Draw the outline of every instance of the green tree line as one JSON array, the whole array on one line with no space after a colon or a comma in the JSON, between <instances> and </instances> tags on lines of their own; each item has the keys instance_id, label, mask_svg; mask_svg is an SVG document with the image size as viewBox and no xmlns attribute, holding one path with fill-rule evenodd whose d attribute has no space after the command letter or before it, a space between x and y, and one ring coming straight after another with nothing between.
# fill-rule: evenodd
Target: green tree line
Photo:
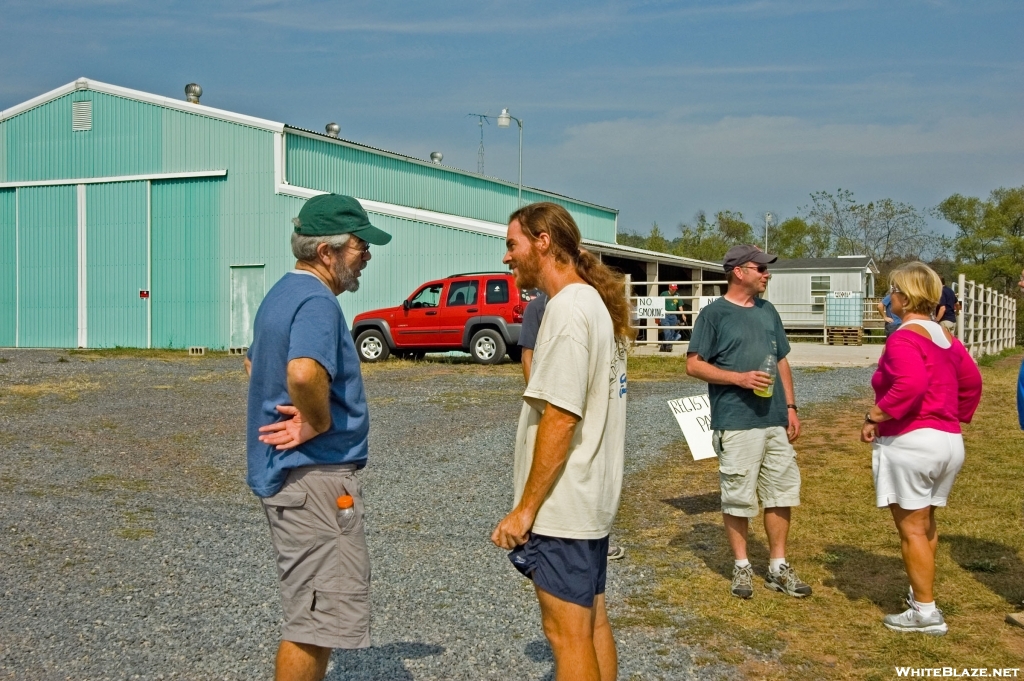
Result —
<instances>
[{"instance_id":1,"label":"green tree line","mask_svg":"<svg viewBox=\"0 0 1024 681\"><path fill-rule=\"evenodd\" d=\"M800 208L799 214L768 226L768 251L783 258L807 258L865 254L873 258L881 274L876 290L887 286L888 271L908 259L928 262L950 282L957 274L1011 296L1018 293L1017 283L1024 265L1024 187L994 189L986 199L954 194L927 211L888 198L864 203L856 200L851 190L820 191L810 194L810 203ZM765 244L763 219L754 225L738 212L723 209L710 218L700 210L691 221L678 224L677 234L670 237L655 223L646 237L633 231L618 235L620 244L714 262L720 260L731 246L742 243ZM941 218L957 228L952 238L939 235L926 228L925 215ZM1024 304L1018 306L1018 338L1024 338Z\"/></svg>"}]
</instances>

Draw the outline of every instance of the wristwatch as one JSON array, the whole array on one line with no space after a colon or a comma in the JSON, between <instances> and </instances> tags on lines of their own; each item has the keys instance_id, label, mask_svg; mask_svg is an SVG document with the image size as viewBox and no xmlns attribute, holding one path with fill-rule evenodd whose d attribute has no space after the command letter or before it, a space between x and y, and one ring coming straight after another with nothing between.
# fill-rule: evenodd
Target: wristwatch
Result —
<instances>
[{"instance_id":1,"label":"wristwatch","mask_svg":"<svg viewBox=\"0 0 1024 681\"><path fill-rule=\"evenodd\" d=\"M878 422L870 418L870 411L869 411L865 413L865 417L864 419L866 423L877 425Z\"/></svg>"},{"instance_id":2,"label":"wristwatch","mask_svg":"<svg viewBox=\"0 0 1024 681\"><path fill-rule=\"evenodd\" d=\"M793 411L798 412L798 408L796 404L787 404L787 408L790 409L795 410Z\"/></svg>"}]
</instances>

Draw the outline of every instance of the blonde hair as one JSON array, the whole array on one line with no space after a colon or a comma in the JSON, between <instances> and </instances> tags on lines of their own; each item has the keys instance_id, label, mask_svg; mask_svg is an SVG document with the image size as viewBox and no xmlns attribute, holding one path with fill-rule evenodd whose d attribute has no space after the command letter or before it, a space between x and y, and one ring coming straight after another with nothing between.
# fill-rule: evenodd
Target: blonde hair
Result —
<instances>
[{"instance_id":1,"label":"blonde hair","mask_svg":"<svg viewBox=\"0 0 1024 681\"><path fill-rule=\"evenodd\" d=\"M889 278L890 283L894 285L898 291L906 297L907 303L904 307L905 311L919 314L932 315L935 311L942 293L942 284L939 275L927 265L919 261L913 261L899 266L890 273Z\"/></svg>"},{"instance_id":2,"label":"blonde hair","mask_svg":"<svg viewBox=\"0 0 1024 681\"><path fill-rule=\"evenodd\" d=\"M509 222L518 221L523 233L532 241L536 241L541 233L548 233L551 239L551 250L557 262L565 264L572 263L581 279L596 289L600 295L612 319L616 341L623 345L635 339L636 331L630 324L630 307L626 296L624 275L604 265L596 256L581 248L582 238L578 227L570 214L563 206L550 202L538 202L521 207L510 216Z\"/></svg>"}]
</instances>

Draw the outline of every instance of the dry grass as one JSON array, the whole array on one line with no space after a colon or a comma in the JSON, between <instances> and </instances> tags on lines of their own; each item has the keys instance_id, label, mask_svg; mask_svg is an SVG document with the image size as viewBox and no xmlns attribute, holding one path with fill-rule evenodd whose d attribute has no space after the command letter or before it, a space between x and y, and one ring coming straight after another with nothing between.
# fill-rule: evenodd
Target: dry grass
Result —
<instances>
[{"instance_id":1,"label":"dry grass","mask_svg":"<svg viewBox=\"0 0 1024 681\"><path fill-rule=\"evenodd\" d=\"M23 398L37 398L48 395L54 395L71 400L77 399L81 392L95 390L101 387L99 382L77 379L62 381L55 381L26 384L9 385L0 389L0 395L7 393Z\"/></svg>"},{"instance_id":2,"label":"dry grass","mask_svg":"<svg viewBox=\"0 0 1024 681\"><path fill-rule=\"evenodd\" d=\"M1018 427L1013 398L1019 354L982 368L986 393L974 423L965 430L967 461L954 489L949 508L938 511L940 541L936 593L951 630L942 638L891 633L880 624L883 614L899 611L907 583L890 514L874 506L869 447L858 441L859 428L869 397L823 405L804 415L804 433L797 445L803 478L802 506L796 509L787 557L816 592L810 599L795 600L757 586L753 600L741 602L728 594L732 560L720 519L716 460L693 462L682 440L669 449L663 465L628 481L619 522L636 543L630 557L654 569L657 585L631 611L646 613L619 624L663 626L683 613L693 619L678 631L681 640L701 642L723 661L739 664L748 677L771 679L887 679L895 676L894 666L1019 667L1024 656L1024 631L1005 625L1002 618L1024 599L1024 529L1020 518L1024 494L1024 438ZM762 576L767 564L766 540L759 520L751 525L750 558Z\"/></svg>"}]
</instances>

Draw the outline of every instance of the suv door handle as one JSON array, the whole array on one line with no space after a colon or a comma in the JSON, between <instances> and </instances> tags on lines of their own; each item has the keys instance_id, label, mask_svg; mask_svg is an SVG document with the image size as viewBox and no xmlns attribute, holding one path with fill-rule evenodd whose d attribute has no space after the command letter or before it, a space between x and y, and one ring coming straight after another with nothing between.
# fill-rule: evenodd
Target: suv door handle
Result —
<instances>
[{"instance_id":1,"label":"suv door handle","mask_svg":"<svg viewBox=\"0 0 1024 681\"><path fill-rule=\"evenodd\" d=\"M437 312L435 311L427 311L426 313L425 311L425 316L433 316L437 314Z\"/></svg>"},{"instance_id":2,"label":"suv door handle","mask_svg":"<svg viewBox=\"0 0 1024 681\"><path fill-rule=\"evenodd\" d=\"M475 308L468 308L467 311L469 313L473 313L478 312L478 308L477 308L473 307Z\"/></svg>"}]
</instances>

